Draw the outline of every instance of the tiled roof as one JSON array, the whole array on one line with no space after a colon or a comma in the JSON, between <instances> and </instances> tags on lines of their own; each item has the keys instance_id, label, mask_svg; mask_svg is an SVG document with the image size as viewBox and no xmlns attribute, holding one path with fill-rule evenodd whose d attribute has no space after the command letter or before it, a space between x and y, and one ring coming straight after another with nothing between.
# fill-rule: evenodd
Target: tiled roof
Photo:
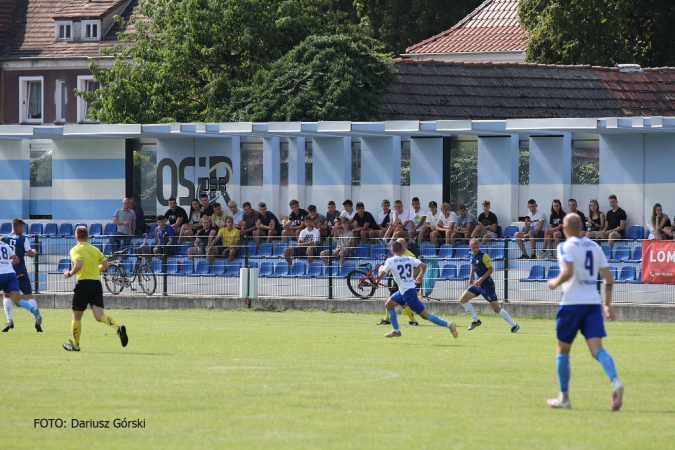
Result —
<instances>
[{"instance_id":1,"label":"tiled roof","mask_svg":"<svg viewBox=\"0 0 675 450\"><path fill-rule=\"evenodd\" d=\"M613 96L615 91L608 88L608 83L600 74L614 74L622 80L633 80L637 74L630 74L597 70L588 65L580 66L562 66L519 63L481 63L402 60L395 64L398 74L385 93L380 96L380 120L417 120L469 119L480 120L517 118L594 117L618 117L632 115L632 111L624 106L627 102ZM674 68L665 83L656 79L666 75L654 73L648 84L657 84L662 87L639 85L644 97L651 89L655 100L651 102L654 115L674 115L664 113L673 109L672 101L667 107L661 108L658 103L668 101L660 93L667 87L671 99L673 94L672 80L675 75ZM616 88L628 89L627 84L616 84ZM622 93L627 98L633 94L627 91Z\"/></svg>"},{"instance_id":2,"label":"tiled roof","mask_svg":"<svg viewBox=\"0 0 675 450\"><path fill-rule=\"evenodd\" d=\"M407 54L434 53L475 52L525 51L526 32L521 28L517 17L519 0L487 0L460 22L448 30L406 49Z\"/></svg>"},{"instance_id":3,"label":"tiled roof","mask_svg":"<svg viewBox=\"0 0 675 450\"><path fill-rule=\"evenodd\" d=\"M610 68L592 67L598 76L602 79L605 85L622 108L626 116L675 116L675 68L658 68L646 69L642 72L620 72L618 68Z\"/></svg>"},{"instance_id":4,"label":"tiled roof","mask_svg":"<svg viewBox=\"0 0 675 450\"><path fill-rule=\"evenodd\" d=\"M98 18L103 16L108 12L113 9L121 3L123 3L127 0L72 0L57 2L64 4L59 8L52 10L52 18Z\"/></svg>"},{"instance_id":5,"label":"tiled roof","mask_svg":"<svg viewBox=\"0 0 675 450\"><path fill-rule=\"evenodd\" d=\"M120 31L120 27L116 24L105 34L100 42L67 42L55 40L55 17L59 11L68 10L71 17L75 18L74 5L78 5L89 11L89 5L95 5L91 11L96 11L99 15L113 7L126 2L126 0L93 0L91 4L81 0L17 0L11 27L8 33L5 46L0 51L0 58L5 59L36 57L76 57L80 56L89 57L98 56L100 49L109 47L118 42L117 35ZM122 14L126 20L130 17L134 9L138 4L138 0L132 0ZM93 15L85 14L79 18L93 17Z\"/></svg>"},{"instance_id":6,"label":"tiled roof","mask_svg":"<svg viewBox=\"0 0 675 450\"><path fill-rule=\"evenodd\" d=\"M4 0L0 2L0 54L5 46L6 39L7 39L12 22L13 13L18 9L16 4L23 3L18 0Z\"/></svg>"}]
</instances>

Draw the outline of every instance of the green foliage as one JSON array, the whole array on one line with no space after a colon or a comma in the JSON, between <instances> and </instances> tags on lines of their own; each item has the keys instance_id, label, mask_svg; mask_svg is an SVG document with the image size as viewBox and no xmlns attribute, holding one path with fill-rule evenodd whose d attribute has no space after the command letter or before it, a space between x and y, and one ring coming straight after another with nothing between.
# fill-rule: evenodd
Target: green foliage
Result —
<instances>
[{"instance_id":1,"label":"green foliage","mask_svg":"<svg viewBox=\"0 0 675 450\"><path fill-rule=\"evenodd\" d=\"M52 154L51 151L30 162L30 187L41 187L52 186Z\"/></svg>"},{"instance_id":2,"label":"green foliage","mask_svg":"<svg viewBox=\"0 0 675 450\"><path fill-rule=\"evenodd\" d=\"M521 0L519 8L519 19L522 27L530 33L530 39L527 45L527 61L542 63L569 64L587 64L609 66L621 63L636 63L646 67L656 67L675 64L675 51L670 38L670 28L675 18L675 4L669 0L639 0L628 2L624 0Z\"/></svg>"},{"instance_id":3,"label":"green foliage","mask_svg":"<svg viewBox=\"0 0 675 450\"><path fill-rule=\"evenodd\" d=\"M115 56L114 66L108 70L93 62L89 68L102 87L90 94L79 92L91 105L88 118L110 123L143 123L225 121L230 119L230 99L232 90L249 84L259 69L265 69L310 35L344 32L356 32L356 27L347 23L345 14L331 8L332 0L185 0L178 2L170 0L148 0L141 3L121 39L131 44L118 46L106 52Z\"/></svg>"},{"instance_id":4,"label":"green foliage","mask_svg":"<svg viewBox=\"0 0 675 450\"><path fill-rule=\"evenodd\" d=\"M521 150L519 153L519 185L529 185L529 150Z\"/></svg>"},{"instance_id":5,"label":"green foliage","mask_svg":"<svg viewBox=\"0 0 675 450\"><path fill-rule=\"evenodd\" d=\"M259 70L251 85L238 89L233 96L235 100L233 120L244 121L304 121L337 120L365 121L374 119L379 109L378 97L386 88L394 75L389 58L373 50L378 47L376 42L367 38L357 38L345 35L310 36L288 53L272 64L269 70Z\"/></svg>"},{"instance_id":6,"label":"green foliage","mask_svg":"<svg viewBox=\"0 0 675 450\"><path fill-rule=\"evenodd\" d=\"M451 164L451 207L456 210L457 205L464 203L469 211L473 213L476 212L477 204L477 180L478 152L476 147L461 147L452 149Z\"/></svg>"},{"instance_id":7,"label":"green foliage","mask_svg":"<svg viewBox=\"0 0 675 450\"><path fill-rule=\"evenodd\" d=\"M572 166L572 178L571 180L572 184L583 184L588 185L599 184L599 168L597 165L587 161L582 161Z\"/></svg>"},{"instance_id":8,"label":"green foliage","mask_svg":"<svg viewBox=\"0 0 675 450\"><path fill-rule=\"evenodd\" d=\"M156 201L156 181L157 175L156 156L156 152L137 152L133 152L134 188L134 192L140 196L140 203L148 213L148 206L154 205Z\"/></svg>"}]
</instances>

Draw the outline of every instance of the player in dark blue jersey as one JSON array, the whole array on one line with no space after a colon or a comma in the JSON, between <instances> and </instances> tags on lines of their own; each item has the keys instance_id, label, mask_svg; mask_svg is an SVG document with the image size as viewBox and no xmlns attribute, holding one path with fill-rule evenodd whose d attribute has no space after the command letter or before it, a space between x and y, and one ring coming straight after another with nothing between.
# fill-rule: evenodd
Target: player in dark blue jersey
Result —
<instances>
[{"instance_id":1,"label":"player in dark blue jersey","mask_svg":"<svg viewBox=\"0 0 675 450\"><path fill-rule=\"evenodd\" d=\"M500 307L495 290L495 284L491 276L493 272L493 268L490 256L480 251L480 242L477 238L470 239L470 248L473 254L471 260L471 269L469 279L471 286L461 295L460 302L464 308L472 317L472 323L468 330L471 330L483 324L478 318L472 304L469 302L474 298L481 295L489 302L494 312L499 315L511 325L511 332L515 333L520 329L519 325L515 322L505 310ZM473 282L475 273L477 279Z\"/></svg>"},{"instance_id":2,"label":"player in dark blue jersey","mask_svg":"<svg viewBox=\"0 0 675 450\"><path fill-rule=\"evenodd\" d=\"M20 300L13 302L8 292L4 293L3 305L8 321L6 327L1 331L5 332L14 327L12 317L13 303L26 309L32 313L34 317L35 327L38 332L42 332L41 324L42 320L36 301L33 299L30 281L25 263L25 254L32 258L37 254L32 248L28 239L23 234L25 223L19 218L13 220L12 225L12 233L2 237L2 241L10 247L14 252L20 263L13 265L13 268L17 276L19 289L23 295L25 300Z\"/></svg>"}]
</instances>

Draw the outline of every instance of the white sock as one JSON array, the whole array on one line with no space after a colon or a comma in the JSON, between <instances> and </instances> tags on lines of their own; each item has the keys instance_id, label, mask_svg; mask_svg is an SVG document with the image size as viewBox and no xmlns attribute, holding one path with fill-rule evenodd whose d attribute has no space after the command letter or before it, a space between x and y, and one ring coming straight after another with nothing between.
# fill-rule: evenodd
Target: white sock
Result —
<instances>
[{"instance_id":1,"label":"white sock","mask_svg":"<svg viewBox=\"0 0 675 450\"><path fill-rule=\"evenodd\" d=\"M13 306L12 302L10 298L4 298L3 303L3 305L8 322L12 320L12 316Z\"/></svg>"},{"instance_id":2,"label":"white sock","mask_svg":"<svg viewBox=\"0 0 675 450\"><path fill-rule=\"evenodd\" d=\"M499 313L500 316L512 326L512 327L516 325L516 323L504 309L501 309Z\"/></svg>"},{"instance_id":3,"label":"white sock","mask_svg":"<svg viewBox=\"0 0 675 450\"><path fill-rule=\"evenodd\" d=\"M477 322L479 320L475 312L473 305L469 302L463 304L464 309L471 315L472 319L473 322Z\"/></svg>"},{"instance_id":4,"label":"white sock","mask_svg":"<svg viewBox=\"0 0 675 450\"><path fill-rule=\"evenodd\" d=\"M29 301L28 299L28 302L32 307L37 308L37 303L34 299L30 299ZM33 315L35 319L35 315L33 313Z\"/></svg>"}]
</instances>

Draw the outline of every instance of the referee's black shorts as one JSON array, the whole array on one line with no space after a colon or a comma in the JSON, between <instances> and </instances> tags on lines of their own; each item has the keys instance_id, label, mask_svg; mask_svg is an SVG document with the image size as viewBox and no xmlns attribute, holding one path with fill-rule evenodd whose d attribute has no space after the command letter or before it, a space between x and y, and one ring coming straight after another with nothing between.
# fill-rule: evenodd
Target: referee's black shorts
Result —
<instances>
[{"instance_id":1,"label":"referee's black shorts","mask_svg":"<svg viewBox=\"0 0 675 450\"><path fill-rule=\"evenodd\" d=\"M75 285L72 303L72 310L77 311L85 311L89 304L103 308L104 307L103 300L103 292L100 280L80 280Z\"/></svg>"}]
</instances>

